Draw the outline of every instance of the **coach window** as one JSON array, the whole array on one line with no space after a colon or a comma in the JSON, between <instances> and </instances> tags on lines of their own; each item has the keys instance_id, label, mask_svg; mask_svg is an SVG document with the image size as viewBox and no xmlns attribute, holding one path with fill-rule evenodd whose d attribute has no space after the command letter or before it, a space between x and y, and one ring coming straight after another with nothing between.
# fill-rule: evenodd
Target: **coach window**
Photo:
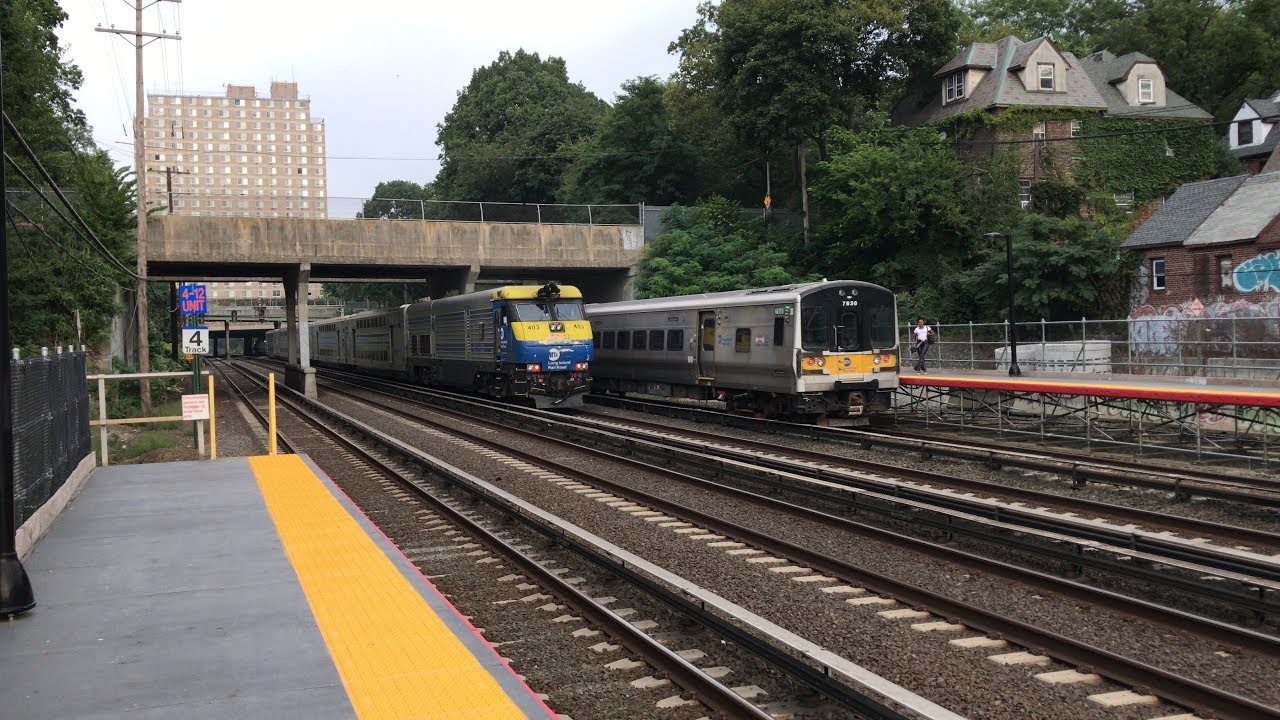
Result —
<instances>
[{"instance_id":1,"label":"coach window","mask_svg":"<svg viewBox=\"0 0 1280 720\"><path fill-rule=\"evenodd\" d=\"M1166 289L1165 258L1153 258L1151 262L1152 286L1153 290L1162 290Z\"/></svg>"},{"instance_id":2,"label":"coach window","mask_svg":"<svg viewBox=\"0 0 1280 720\"><path fill-rule=\"evenodd\" d=\"M626 331L619 331L617 337L617 350L628 350L629 348L630 333Z\"/></svg>"},{"instance_id":3,"label":"coach window","mask_svg":"<svg viewBox=\"0 0 1280 720\"><path fill-rule=\"evenodd\" d=\"M701 346L704 351L714 351L715 347L715 318L708 317L703 320L701 335Z\"/></svg>"},{"instance_id":4,"label":"coach window","mask_svg":"<svg viewBox=\"0 0 1280 720\"><path fill-rule=\"evenodd\" d=\"M683 347L683 329L672 329L667 331L667 339L666 346L668 350L681 350Z\"/></svg>"},{"instance_id":5,"label":"coach window","mask_svg":"<svg viewBox=\"0 0 1280 720\"><path fill-rule=\"evenodd\" d=\"M417 345L417 336L410 336L410 350L411 354L416 355L418 354Z\"/></svg>"},{"instance_id":6,"label":"coach window","mask_svg":"<svg viewBox=\"0 0 1280 720\"><path fill-rule=\"evenodd\" d=\"M649 349L651 350L660 351L664 349L663 342L664 338L664 334L662 330L651 330L649 333Z\"/></svg>"},{"instance_id":7,"label":"coach window","mask_svg":"<svg viewBox=\"0 0 1280 720\"><path fill-rule=\"evenodd\" d=\"M611 330L608 330L603 332L602 345L603 349L613 349L615 346L615 331Z\"/></svg>"},{"instance_id":8,"label":"coach window","mask_svg":"<svg viewBox=\"0 0 1280 720\"><path fill-rule=\"evenodd\" d=\"M750 328L737 328L735 331L735 353L750 353L751 349L751 332Z\"/></svg>"},{"instance_id":9,"label":"coach window","mask_svg":"<svg viewBox=\"0 0 1280 720\"><path fill-rule=\"evenodd\" d=\"M784 338L784 318L780 317L776 317L774 320L773 331L773 345L782 347Z\"/></svg>"},{"instance_id":10,"label":"coach window","mask_svg":"<svg viewBox=\"0 0 1280 720\"><path fill-rule=\"evenodd\" d=\"M637 330L632 332L632 349L639 350L644 350L646 347L646 331L642 330Z\"/></svg>"},{"instance_id":11,"label":"coach window","mask_svg":"<svg viewBox=\"0 0 1280 720\"><path fill-rule=\"evenodd\" d=\"M596 349L600 349L601 345L602 332L594 332L593 335L593 347Z\"/></svg>"}]
</instances>

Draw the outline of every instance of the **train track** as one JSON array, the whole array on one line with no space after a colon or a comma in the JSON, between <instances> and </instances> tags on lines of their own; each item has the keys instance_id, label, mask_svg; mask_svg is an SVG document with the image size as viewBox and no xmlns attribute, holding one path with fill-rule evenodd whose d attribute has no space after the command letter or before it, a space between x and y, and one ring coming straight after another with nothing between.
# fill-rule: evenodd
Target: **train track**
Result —
<instances>
[{"instance_id":1,"label":"train track","mask_svg":"<svg viewBox=\"0 0 1280 720\"><path fill-rule=\"evenodd\" d=\"M840 681L865 674L860 668L833 656L818 668L812 662L824 656L822 649L775 626L765 638L743 631L742 626L762 628L761 620L628 552L581 531L485 482L339 412L285 390L277 396L298 419L428 503L434 511L498 553L574 611L644 658L659 673L692 693L707 706L734 718L767 718L771 716L637 628L567 582L556 569L527 555L452 504L436 497L405 465L438 477L492 506L508 520L514 519L607 572L619 576L718 635L748 650L770 667L779 669L825 696L857 712L859 717L907 720L876 697ZM886 683L878 688L891 690L883 698L916 712L915 717L962 720L951 712ZM306 442L285 439L292 448L305 448ZM228 386L239 395L237 384L228 378ZM252 382L264 387L264 380L255 377Z\"/></svg>"},{"instance_id":2,"label":"train track","mask_svg":"<svg viewBox=\"0 0 1280 720\"><path fill-rule=\"evenodd\" d=\"M1209 709L1230 717L1278 717L1275 709L1053 633L1020 623L851 565L835 558L810 551L725 519L698 512L637 491L603 477L591 476L528 454L522 461L534 463L626 502L632 502L742 542L803 564L807 567L929 611L979 631L1000 636L1027 647L1042 648L1066 662L1092 668L1095 672L1132 686L1152 688L1171 701L1191 707ZM1219 635L1226 633L1250 647L1276 653L1275 638L1097 590L1038 573L971 556L910 538L898 538L898 541L927 547L922 549L965 564L980 564L985 570L1070 593L1078 592L1103 605L1128 604L1129 611L1142 616L1159 616L1182 627L1199 625L1198 632ZM372 403L369 390L381 386L394 402L428 399L438 405L441 396L396 383L385 383L361 378L352 381L360 391L352 394L363 403ZM842 527L884 533L846 520L755 495L752 500L783 508ZM423 423L439 423L456 433L458 416L439 418L440 409L433 409L434 415L399 410L386 403L376 403L384 411ZM528 430L518 427L523 420L513 423L510 408L498 408L506 414L506 422L489 421L504 433L526 432L545 441L545 429ZM497 412L491 404L448 396L447 405L468 407L467 423L478 422L472 411ZM521 418L533 417L544 426L546 413L521 412ZM493 447L492 441L475 435L468 441ZM719 491L744 494L738 489L716 486ZM646 465L649 471L672 473L664 468ZM502 453L513 453L512 448L502 444ZM609 453L616 461L618 453Z\"/></svg>"},{"instance_id":3,"label":"train track","mask_svg":"<svg viewBox=\"0 0 1280 720\"><path fill-rule=\"evenodd\" d=\"M597 395L589 395L587 403L707 423L733 426L760 432L848 443L866 448L879 447L919 454L927 458L938 456L981 462L993 467L1007 466L1064 475L1080 488L1090 481L1171 492L1180 497L1210 497L1280 509L1280 480L1237 473L1228 474L1155 464L1121 461L1038 447L1018 447L1002 442L892 434L876 430L806 425L753 418L672 402Z\"/></svg>"}]
</instances>

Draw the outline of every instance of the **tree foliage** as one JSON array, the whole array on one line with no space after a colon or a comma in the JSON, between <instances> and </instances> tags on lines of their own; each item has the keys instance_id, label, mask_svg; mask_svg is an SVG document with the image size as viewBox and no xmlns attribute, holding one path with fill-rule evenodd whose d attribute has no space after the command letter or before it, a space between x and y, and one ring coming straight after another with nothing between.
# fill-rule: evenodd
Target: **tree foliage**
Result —
<instances>
[{"instance_id":1,"label":"tree foliage","mask_svg":"<svg viewBox=\"0 0 1280 720\"><path fill-rule=\"evenodd\" d=\"M955 37L954 10L948 0L909 0L903 3L886 0L724 0L714 18L720 32L711 49L716 68L717 100L728 123L747 145L763 149L794 146L806 140L820 141L828 127L852 127L863 111L876 105L889 84L937 61L951 51Z\"/></svg>"},{"instance_id":2,"label":"tree foliage","mask_svg":"<svg viewBox=\"0 0 1280 720\"><path fill-rule=\"evenodd\" d=\"M791 260L797 253L798 241L793 235L771 230L759 217L748 217L738 205L722 198L711 198L693 207L672 207L664 213L662 221L667 230L648 247L638 268L637 297L659 297L779 285L799 281L818 279L811 273L806 273Z\"/></svg>"},{"instance_id":3,"label":"tree foliage","mask_svg":"<svg viewBox=\"0 0 1280 720\"><path fill-rule=\"evenodd\" d=\"M571 159L562 149L592 134L607 105L579 84L569 82L564 59L553 57L542 60L538 54L520 50L513 54L504 50L493 64L477 69L438 129L441 168L434 182L438 197L455 200L537 203L554 202Z\"/></svg>"},{"instance_id":4,"label":"tree foliage","mask_svg":"<svg viewBox=\"0 0 1280 720\"><path fill-rule=\"evenodd\" d=\"M23 138L104 247L129 267L134 266L134 216L133 183L129 172L116 169L106 153L93 149L84 114L73 106L72 94L82 82L79 69L64 60L56 30L67 17L54 0L0 0L0 40L3 44L4 110ZM66 345L77 341L75 317L79 310L82 342L95 346L108 336L112 319L121 309L116 299L120 290L133 287L131 280L91 246L84 232L62 219L68 215L11 133L6 128L6 152L14 162L5 161L8 244L9 275L6 289L10 299L12 344L33 351L42 346ZM57 214L18 173L19 167L62 212Z\"/></svg>"},{"instance_id":5,"label":"tree foliage","mask_svg":"<svg viewBox=\"0 0 1280 720\"><path fill-rule=\"evenodd\" d=\"M1123 237L1109 232L1093 221L1077 217L1057 218L1029 212L1012 230L1016 306L1020 321L1035 319L1063 320L1124 314L1128 291L1137 263L1137 257L1119 248ZM959 269L948 281L951 291L968 299L976 318L993 318L1007 316L1008 284L1006 242L1003 237L986 237L976 246L971 267Z\"/></svg>"},{"instance_id":6,"label":"tree foliage","mask_svg":"<svg viewBox=\"0 0 1280 720\"><path fill-rule=\"evenodd\" d=\"M665 85L650 76L623 83L623 93L605 113L596 134L574 146L573 159L560 193L564 202L605 204L644 203L662 205L691 202L695 198L704 178L699 166L701 158L695 147L677 137L671 128L669 115L664 104Z\"/></svg>"}]
</instances>

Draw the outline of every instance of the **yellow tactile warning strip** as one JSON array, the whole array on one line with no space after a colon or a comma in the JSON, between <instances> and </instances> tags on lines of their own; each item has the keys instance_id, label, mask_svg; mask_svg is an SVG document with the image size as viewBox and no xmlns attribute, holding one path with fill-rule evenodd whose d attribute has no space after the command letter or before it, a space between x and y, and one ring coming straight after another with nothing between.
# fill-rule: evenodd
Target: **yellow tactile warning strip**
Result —
<instances>
[{"instance_id":1,"label":"yellow tactile warning strip","mask_svg":"<svg viewBox=\"0 0 1280 720\"><path fill-rule=\"evenodd\" d=\"M410 718L488 719L526 717L496 681L305 463L297 455L275 455L248 459L278 532L358 717L364 720Z\"/></svg>"}]
</instances>

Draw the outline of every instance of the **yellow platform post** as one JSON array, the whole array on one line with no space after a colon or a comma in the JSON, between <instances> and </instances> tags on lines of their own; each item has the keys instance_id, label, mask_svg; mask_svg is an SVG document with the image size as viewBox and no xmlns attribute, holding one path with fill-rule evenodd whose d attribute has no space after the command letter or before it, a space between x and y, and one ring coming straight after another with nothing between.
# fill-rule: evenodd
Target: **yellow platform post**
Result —
<instances>
[{"instance_id":1,"label":"yellow platform post","mask_svg":"<svg viewBox=\"0 0 1280 720\"><path fill-rule=\"evenodd\" d=\"M269 373L268 394L269 443L269 455L277 455L276 421L275 398L275 377L274 373Z\"/></svg>"},{"instance_id":2,"label":"yellow platform post","mask_svg":"<svg viewBox=\"0 0 1280 720\"><path fill-rule=\"evenodd\" d=\"M210 460L217 460L216 425L215 398L214 393L214 378L211 373L208 378L209 429L210 443Z\"/></svg>"}]
</instances>

